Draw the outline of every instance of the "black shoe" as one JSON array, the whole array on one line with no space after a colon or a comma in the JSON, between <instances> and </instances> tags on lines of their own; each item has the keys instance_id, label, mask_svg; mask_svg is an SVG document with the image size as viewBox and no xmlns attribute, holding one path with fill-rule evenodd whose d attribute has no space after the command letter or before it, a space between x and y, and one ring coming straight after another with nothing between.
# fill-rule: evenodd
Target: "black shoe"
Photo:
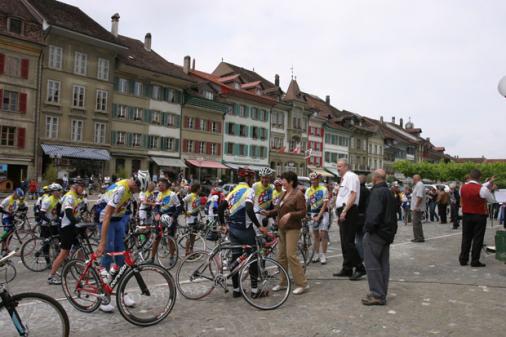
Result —
<instances>
[{"instance_id":1,"label":"black shoe","mask_svg":"<svg viewBox=\"0 0 506 337\"><path fill-rule=\"evenodd\" d=\"M351 277L353 275L353 271L352 270L348 270L342 269L342 270L336 273L333 273L333 276L336 277Z\"/></svg>"},{"instance_id":2,"label":"black shoe","mask_svg":"<svg viewBox=\"0 0 506 337\"><path fill-rule=\"evenodd\" d=\"M468 261L463 260L459 260L460 265L462 266L466 266L468 263Z\"/></svg>"},{"instance_id":3,"label":"black shoe","mask_svg":"<svg viewBox=\"0 0 506 337\"><path fill-rule=\"evenodd\" d=\"M239 291L233 291L232 296L233 294L233 298L237 298L242 297L242 293Z\"/></svg>"},{"instance_id":4,"label":"black shoe","mask_svg":"<svg viewBox=\"0 0 506 337\"><path fill-rule=\"evenodd\" d=\"M479 261L475 262L473 262L471 263L471 267L484 267L487 265L483 263L482 263Z\"/></svg>"},{"instance_id":5,"label":"black shoe","mask_svg":"<svg viewBox=\"0 0 506 337\"><path fill-rule=\"evenodd\" d=\"M352 281L357 281L361 279L362 279L363 276L366 275L366 271L364 270L357 269L352 275L349 279Z\"/></svg>"},{"instance_id":6,"label":"black shoe","mask_svg":"<svg viewBox=\"0 0 506 337\"><path fill-rule=\"evenodd\" d=\"M453 229L455 230L459 229L459 226L453 226L452 230Z\"/></svg>"},{"instance_id":7,"label":"black shoe","mask_svg":"<svg viewBox=\"0 0 506 337\"><path fill-rule=\"evenodd\" d=\"M363 305L371 306L372 305L385 305L386 303L386 301L375 297L371 295L367 295L366 297L361 300Z\"/></svg>"},{"instance_id":8,"label":"black shoe","mask_svg":"<svg viewBox=\"0 0 506 337\"><path fill-rule=\"evenodd\" d=\"M418 243L422 243L426 241L423 239L412 239L411 242Z\"/></svg>"}]
</instances>

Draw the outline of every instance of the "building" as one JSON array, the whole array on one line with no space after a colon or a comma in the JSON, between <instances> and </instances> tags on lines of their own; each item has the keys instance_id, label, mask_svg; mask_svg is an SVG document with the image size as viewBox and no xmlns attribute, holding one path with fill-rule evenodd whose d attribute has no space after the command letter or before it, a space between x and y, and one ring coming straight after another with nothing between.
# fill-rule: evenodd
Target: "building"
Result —
<instances>
[{"instance_id":1,"label":"building","mask_svg":"<svg viewBox=\"0 0 506 337\"><path fill-rule=\"evenodd\" d=\"M42 25L22 2L15 0L5 0L0 2L0 43L2 47L0 51L0 181L6 179L12 181L14 188L23 180L35 178L36 174L35 148L36 144L37 115L39 90L38 86L40 75L40 61L44 45Z\"/></svg>"},{"instance_id":2,"label":"building","mask_svg":"<svg viewBox=\"0 0 506 337\"><path fill-rule=\"evenodd\" d=\"M50 162L57 166L59 177L66 173L70 176L99 176L108 172L110 157L110 141L112 102L114 61L119 51L126 49L114 36L78 8L64 3L52 0L21 0L29 9L43 27L45 47L42 58L41 87L37 153L39 177Z\"/></svg>"}]
</instances>

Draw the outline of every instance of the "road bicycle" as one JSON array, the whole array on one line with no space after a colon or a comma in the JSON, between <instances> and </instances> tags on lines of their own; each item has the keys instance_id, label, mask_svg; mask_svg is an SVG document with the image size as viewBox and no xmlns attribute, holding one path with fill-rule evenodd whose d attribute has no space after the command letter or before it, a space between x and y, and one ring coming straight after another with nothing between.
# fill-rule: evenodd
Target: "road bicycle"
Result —
<instances>
[{"instance_id":1,"label":"road bicycle","mask_svg":"<svg viewBox=\"0 0 506 337\"><path fill-rule=\"evenodd\" d=\"M99 275L97 257L95 253L91 254L90 260L84 261L76 259L69 261L62 269L62 285L65 296L76 309L83 312L90 313L98 309L101 304L110 304L112 295L116 295L116 303L121 315L130 323L140 326L150 326L158 323L167 317L173 308L176 300L176 287L172 275L163 267L150 263L136 264L130 252L130 251L107 253L111 256L123 256L126 262L115 275L111 275L111 280L105 280ZM125 304L124 297L128 294L135 304L131 307Z\"/></svg>"},{"instance_id":2,"label":"road bicycle","mask_svg":"<svg viewBox=\"0 0 506 337\"><path fill-rule=\"evenodd\" d=\"M270 242L266 242L263 235L256 235L256 246L246 245L235 245L227 241L219 242L211 252L203 251L195 252L183 259L177 270L176 277L176 284L179 291L185 298L194 300L201 299L207 296L217 287L222 287L227 294L229 286L228 281L233 275L238 275L241 294L247 303L258 309L267 310L276 309L286 301L290 293L291 287L287 271L275 260L269 257L271 250L277 243L277 237L272 236ZM235 249L243 250L241 257L234 261L228 263L225 270L223 256ZM287 288L277 292L271 291L274 286L279 285L283 281L288 283ZM199 255L199 263L195 263L194 253Z\"/></svg>"},{"instance_id":3,"label":"road bicycle","mask_svg":"<svg viewBox=\"0 0 506 337\"><path fill-rule=\"evenodd\" d=\"M70 336L70 325L68 316L61 304L51 297L44 294L32 292L13 294L9 292L4 283L0 284L0 327L1 335L5 337L23 336L66 337ZM9 262L9 258L13 256L15 252L12 252L0 260L0 269Z\"/></svg>"},{"instance_id":4,"label":"road bicycle","mask_svg":"<svg viewBox=\"0 0 506 337\"><path fill-rule=\"evenodd\" d=\"M302 221L302 226L300 231L298 243L297 242L298 248L298 255L301 262L303 265L305 271L306 268L311 262L314 255L314 251L312 241L312 237L309 225L309 219L305 217Z\"/></svg>"}]
</instances>

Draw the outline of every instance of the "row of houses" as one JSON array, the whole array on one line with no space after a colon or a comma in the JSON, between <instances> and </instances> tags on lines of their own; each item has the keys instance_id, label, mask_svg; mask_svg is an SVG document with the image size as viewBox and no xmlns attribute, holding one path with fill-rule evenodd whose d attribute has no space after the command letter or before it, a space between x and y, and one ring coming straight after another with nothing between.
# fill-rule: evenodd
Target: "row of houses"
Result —
<instances>
[{"instance_id":1,"label":"row of houses","mask_svg":"<svg viewBox=\"0 0 506 337\"><path fill-rule=\"evenodd\" d=\"M254 71L222 61L211 74L198 69L195 60L188 56L178 64L170 62L154 51L152 34L147 33L143 41L120 35L120 15L112 15L110 30L105 29L77 7L53 0L3 0L0 4L0 174L15 182L32 177L40 178L49 164L56 164L60 173L85 176L105 176L120 172L127 175L139 169L146 169L155 175L162 174L175 175L182 171L200 179L209 176L216 177L246 165L256 169L269 166L279 173L288 169L305 176L310 169L326 175L336 175L336 160L347 157L356 172L366 172L382 166L390 171L394 161L404 159L415 161L438 161L444 157L444 148L434 146L412 122L376 120L332 106L329 95L323 99L302 89L293 77L286 91L280 87L280 79L277 74L272 82Z\"/></svg>"}]
</instances>

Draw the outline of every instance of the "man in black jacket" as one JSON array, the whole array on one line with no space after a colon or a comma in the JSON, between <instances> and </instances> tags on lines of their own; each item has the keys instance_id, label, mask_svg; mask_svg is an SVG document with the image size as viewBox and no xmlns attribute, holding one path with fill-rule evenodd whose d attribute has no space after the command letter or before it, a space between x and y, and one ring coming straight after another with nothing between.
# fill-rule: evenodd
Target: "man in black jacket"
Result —
<instances>
[{"instance_id":1,"label":"man in black jacket","mask_svg":"<svg viewBox=\"0 0 506 337\"><path fill-rule=\"evenodd\" d=\"M385 181L386 175L385 170L379 169L374 172L372 177L374 186L371 191L369 199L364 227L365 234L363 240L364 260L368 277L368 281L370 292L361 302L365 305L385 305L388 286L390 268L389 263L389 248L394 239L397 229L396 202Z\"/></svg>"}]
</instances>

